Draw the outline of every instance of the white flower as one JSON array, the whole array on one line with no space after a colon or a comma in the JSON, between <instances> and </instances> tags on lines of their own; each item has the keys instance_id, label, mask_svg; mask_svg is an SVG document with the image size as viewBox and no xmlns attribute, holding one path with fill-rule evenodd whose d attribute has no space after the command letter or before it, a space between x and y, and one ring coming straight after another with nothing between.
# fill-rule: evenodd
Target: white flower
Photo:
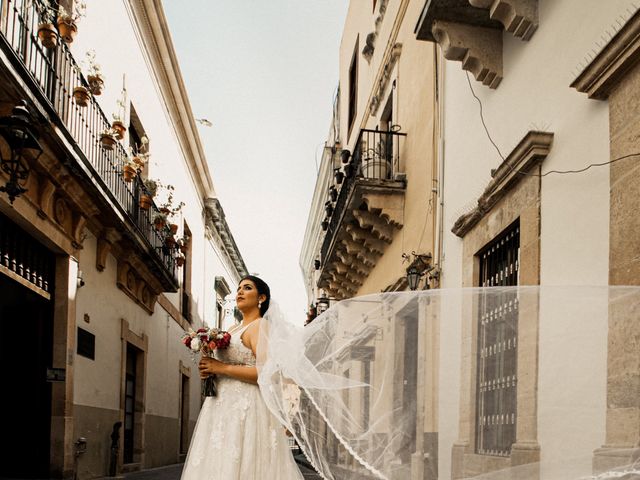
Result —
<instances>
[{"instance_id":1,"label":"white flower","mask_svg":"<svg viewBox=\"0 0 640 480\"><path fill-rule=\"evenodd\" d=\"M201 346L201 342L199 338L197 337L195 337L191 342L191 349L196 352L200 350Z\"/></svg>"}]
</instances>

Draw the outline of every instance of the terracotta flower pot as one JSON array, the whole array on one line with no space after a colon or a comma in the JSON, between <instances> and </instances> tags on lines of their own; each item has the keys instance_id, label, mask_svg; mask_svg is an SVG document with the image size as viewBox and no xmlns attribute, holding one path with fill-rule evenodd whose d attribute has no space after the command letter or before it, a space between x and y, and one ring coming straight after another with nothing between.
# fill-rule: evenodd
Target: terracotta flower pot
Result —
<instances>
[{"instance_id":1,"label":"terracotta flower pot","mask_svg":"<svg viewBox=\"0 0 640 480\"><path fill-rule=\"evenodd\" d=\"M92 94L97 96L101 95L102 91L104 87L104 82L103 78L99 75L88 75L87 80L89 86L89 90Z\"/></svg>"},{"instance_id":2,"label":"terracotta flower pot","mask_svg":"<svg viewBox=\"0 0 640 480\"><path fill-rule=\"evenodd\" d=\"M38 37L44 47L49 49L57 47L57 42L58 34L56 29L54 25L50 23L41 23L38 27Z\"/></svg>"},{"instance_id":3,"label":"terracotta flower pot","mask_svg":"<svg viewBox=\"0 0 640 480\"><path fill-rule=\"evenodd\" d=\"M134 156L132 159L133 162L140 167L143 167L144 165L144 161L138 156Z\"/></svg>"},{"instance_id":4,"label":"terracotta flower pot","mask_svg":"<svg viewBox=\"0 0 640 480\"><path fill-rule=\"evenodd\" d=\"M125 165L123 168L123 177L126 182L131 182L135 177L137 174L137 170L133 167L129 165Z\"/></svg>"},{"instance_id":5,"label":"terracotta flower pot","mask_svg":"<svg viewBox=\"0 0 640 480\"><path fill-rule=\"evenodd\" d=\"M179 248L180 250L183 254L187 252L188 248L188 246L187 245L183 243L182 245L181 243Z\"/></svg>"},{"instance_id":6,"label":"terracotta flower pot","mask_svg":"<svg viewBox=\"0 0 640 480\"><path fill-rule=\"evenodd\" d=\"M73 97L75 102L78 106L85 107L88 105L90 98L89 90L83 86L76 86L73 91Z\"/></svg>"},{"instance_id":7,"label":"terracotta flower pot","mask_svg":"<svg viewBox=\"0 0 640 480\"><path fill-rule=\"evenodd\" d=\"M77 33L77 27L76 23L69 19L60 17L57 21L58 28L61 37L65 43L72 43L74 40Z\"/></svg>"},{"instance_id":8,"label":"terracotta flower pot","mask_svg":"<svg viewBox=\"0 0 640 480\"><path fill-rule=\"evenodd\" d=\"M139 203L140 208L146 210L150 209L151 206L153 201L151 196L144 194L140 196Z\"/></svg>"},{"instance_id":9,"label":"terracotta flower pot","mask_svg":"<svg viewBox=\"0 0 640 480\"><path fill-rule=\"evenodd\" d=\"M100 136L100 143L102 147L106 150L110 150L110 151L114 150L114 148L117 142L115 138L110 134L106 133L102 133Z\"/></svg>"},{"instance_id":10,"label":"terracotta flower pot","mask_svg":"<svg viewBox=\"0 0 640 480\"><path fill-rule=\"evenodd\" d=\"M125 133L127 129L124 125L124 123L118 120L114 120L112 124L112 128L116 133L115 137L119 140L123 140L124 138Z\"/></svg>"},{"instance_id":11,"label":"terracotta flower pot","mask_svg":"<svg viewBox=\"0 0 640 480\"><path fill-rule=\"evenodd\" d=\"M183 257L176 257L175 262L176 260L176 265L177 267L181 267L183 266L185 262L185 258Z\"/></svg>"},{"instance_id":12,"label":"terracotta flower pot","mask_svg":"<svg viewBox=\"0 0 640 480\"><path fill-rule=\"evenodd\" d=\"M167 215L171 212L170 211L168 208L164 207L162 208L159 209L159 210L162 214Z\"/></svg>"},{"instance_id":13,"label":"terracotta flower pot","mask_svg":"<svg viewBox=\"0 0 640 480\"><path fill-rule=\"evenodd\" d=\"M172 234L174 235L176 234L178 229L178 225L176 224L170 224L170 229Z\"/></svg>"},{"instance_id":14,"label":"terracotta flower pot","mask_svg":"<svg viewBox=\"0 0 640 480\"><path fill-rule=\"evenodd\" d=\"M175 238L171 235L165 238L165 245L170 248L174 248L176 244Z\"/></svg>"},{"instance_id":15,"label":"terracotta flower pot","mask_svg":"<svg viewBox=\"0 0 640 480\"><path fill-rule=\"evenodd\" d=\"M156 218L154 221L154 225L156 229L156 230L160 231L164 229L165 225L165 221L164 220L160 218Z\"/></svg>"}]
</instances>

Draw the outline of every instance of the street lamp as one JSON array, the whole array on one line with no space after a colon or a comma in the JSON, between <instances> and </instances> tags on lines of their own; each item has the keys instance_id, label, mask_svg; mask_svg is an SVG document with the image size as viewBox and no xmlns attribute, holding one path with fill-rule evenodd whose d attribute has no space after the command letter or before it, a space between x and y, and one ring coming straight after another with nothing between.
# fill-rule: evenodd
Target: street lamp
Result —
<instances>
[{"instance_id":1,"label":"street lamp","mask_svg":"<svg viewBox=\"0 0 640 480\"><path fill-rule=\"evenodd\" d=\"M326 311L329 308L330 304L330 299L323 294L322 296L317 299L316 306L317 314L319 315Z\"/></svg>"},{"instance_id":2,"label":"street lamp","mask_svg":"<svg viewBox=\"0 0 640 480\"><path fill-rule=\"evenodd\" d=\"M420 278L433 268L431 265L432 256L430 253L424 254L417 254L412 251L414 258L410 265L407 267L406 272L407 282L410 290L415 291L418 287ZM410 258L406 254L405 258Z\"/></svg>"},{"instance_id":3,"label":"street lamp","mask_svg":"<svg viewBox=\"0 0 640 480\"><path fill-rule=\"evenodd\" d=\"M29 174L29 167L25 156L26 150L33 150L36 154L36 159L40 156L43 150L37 139L38 135L31 125L32 117L26 106L26 102L22 100L19 105L14 107L10 116L0 117L0 134L9 146L10 154L7 159L0 153L0 167L10 177L4 186L0 187L0 191L7 193L11 204L19 196L27 191L23 186Z\"/></svg>"}]
</instances>

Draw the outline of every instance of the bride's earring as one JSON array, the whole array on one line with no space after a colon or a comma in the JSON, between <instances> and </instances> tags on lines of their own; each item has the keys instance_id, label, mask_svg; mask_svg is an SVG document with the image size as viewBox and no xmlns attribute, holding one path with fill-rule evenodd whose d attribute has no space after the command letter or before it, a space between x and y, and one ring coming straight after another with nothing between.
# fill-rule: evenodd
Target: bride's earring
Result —
<instances>
[{"instance_id":1,"label":"bride's earring","mask_svg":"<svg viewBox=\"0 0 640 480\"><path fill-rule=\"evenodd\" d=\"M261 308L261 306L262 302L260 300L258 303L258 307Z\"/></svg>"}]
</instances>

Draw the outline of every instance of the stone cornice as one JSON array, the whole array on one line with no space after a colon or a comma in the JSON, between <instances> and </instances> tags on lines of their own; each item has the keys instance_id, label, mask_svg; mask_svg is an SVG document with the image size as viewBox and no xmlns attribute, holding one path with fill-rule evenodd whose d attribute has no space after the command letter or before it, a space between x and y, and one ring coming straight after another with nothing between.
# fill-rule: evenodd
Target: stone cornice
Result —
<instances>
[{"instance_id":1,"label":"stone cornice","mask_svg":"<svg viewBox=\"0 0 640 480\"><path fill-rule=\"evenodd\" d=\"M224 248L224 252L240 277L246 275L248 271L243 259L228 225L226 221L224 212L218 198L207 198L205 201L204 214L206 226L218 235Z\"/></svg>"},{"instance_id":2,"label":"stone cornice","mask_svg":"<svg viewBox=\"0 0 640 480\"><path fill-rule=\"evenodd\" d=\"M535 166L539 164L548 156L553 142L554 134L547 132L529 131L509 155L492 174L492 179L477 202L477 206L470 212L458 218L451 231L457 236L462 238L491 210L493 206L518 184L525 174Z\"/></svg>"},{"instance_id":3,"label":"stone cornice","mask_svg":"<svg viewBox=\"0 0 640 480\"><path fill-rule=\"evenodd\" d=\"M586 93L590 99L606 100L612 91L631 68L635 66L640 59L640 9L625 24L612 38L609 42L596 56L578 76L572 83L571 87L582 93Z\"/></svg>"},{"instance_id":4,"label":"stone cornice","mask_svg":"<svg viewBox=\"0 0 640 480\"><path fill-rule=\"evenodd\" d=\"M188 166L193 178L201 199L209 198L216 194L196 125L188 96L172 41L170 32L162 6L161 0L129 0L134 22L137 27L144 49L163 96Z\"/></svg>"}]
</instances>

